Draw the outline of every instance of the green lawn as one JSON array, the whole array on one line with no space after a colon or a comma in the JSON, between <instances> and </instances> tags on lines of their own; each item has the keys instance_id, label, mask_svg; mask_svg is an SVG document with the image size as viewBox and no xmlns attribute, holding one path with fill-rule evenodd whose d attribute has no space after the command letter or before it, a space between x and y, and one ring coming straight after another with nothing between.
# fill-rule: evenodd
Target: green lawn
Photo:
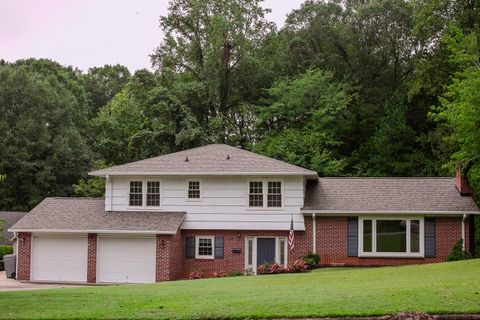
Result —
<instances>
[{"instance_id":1,"label":"green lawn","mask_svg":"<svg viewBox=\"0 0 480 320\"><path fill-rule=\"evenodd\" d=\"M480 313L480 259L467 261L415 266L353 269L320 269L310 273L168 282L150 285L136 285L104 286L0 293L0 318L206 318L243 318L378 315L391 314L401 311L421 311L438 314L453 313Z\"/></svg>"}]
</instances>

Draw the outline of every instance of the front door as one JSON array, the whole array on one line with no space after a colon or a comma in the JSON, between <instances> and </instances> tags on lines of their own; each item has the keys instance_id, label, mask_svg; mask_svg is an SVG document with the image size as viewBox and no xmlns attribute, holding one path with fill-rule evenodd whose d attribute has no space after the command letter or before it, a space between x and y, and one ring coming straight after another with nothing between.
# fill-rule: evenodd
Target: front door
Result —
<instances>
[{"instance_id":1,"label":"front door","mask_svg":"<svg viewBox=\"0 0 480 320\"><path fill-rule=\"evenodd\" d=\"M274 263L275 261L275 249L276 239L274 238L257 238L257 266L259 266L266 263Z\"/></svg>"}]
</instances>

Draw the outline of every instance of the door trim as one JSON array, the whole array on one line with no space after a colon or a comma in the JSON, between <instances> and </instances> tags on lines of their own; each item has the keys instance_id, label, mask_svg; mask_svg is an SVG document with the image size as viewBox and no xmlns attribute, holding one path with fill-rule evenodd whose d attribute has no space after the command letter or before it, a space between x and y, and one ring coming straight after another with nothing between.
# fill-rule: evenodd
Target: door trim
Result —
<instances>
[{"instance_id":1,"label":"door trim","mask_svg":"<svg viewBox=\"0 0 480 320\"><path fill-rule=\"evenodd\" d=\"M289 263L288 262L288 254L287 237L263 236L245 236L244 246L245 250L244 261L245 270L249 271L256 275L258 266L257 265L257 239L262 238L275 239L275 262L280 264L280 241L281 239L285 241L284 250L284 254L285 264ZM251 240L253 244L252 247L252 264L248 263L249 250L248 243Z\"/></svg>"}]
</instances>

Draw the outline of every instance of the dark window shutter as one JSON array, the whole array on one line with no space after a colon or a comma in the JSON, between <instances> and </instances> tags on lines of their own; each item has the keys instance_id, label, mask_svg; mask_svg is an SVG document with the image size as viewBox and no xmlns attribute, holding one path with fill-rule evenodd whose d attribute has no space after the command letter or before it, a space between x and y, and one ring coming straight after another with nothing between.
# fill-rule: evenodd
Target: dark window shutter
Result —
<instances>
[{"instance_id":1,"label":"dark window shutter","mask_svg":"<svg viewBox=\"0 0 480 320\"><path fill-rule=\"evenodd\" d=\"M436 247L435 226L435 218L425 218L425 222L424 220L425 226L424 238L425 246L425 257L435 257L436 255Z\"/></svg>"},{"instance_id":2,"label":"dark window shutter","mask_svg":"<svg viewBox=\"0 0 480 320\"><path fill-rule=\"evenodd\" d=\"M186 258L195 258L196 243L195 238L196 237L186 237L185 252Z\"/></svg>"},{"instance_id":3,"label":"dark window shutter","mask_svg":"<svg viewBox=\"0 0 480 320\"><path fill-rule=\"evenodd\" d=\"M358 256L358 217L349 217L347 220L347 256L351 257L355 257Z\"/></svg>"},{"instance_id":4,"label":"dark window shutter","mask_svg":"<svg viewBox=\"0 0 480 320\"><path fill-rule=\"evenodd\" d=\"M215 237L215 241L214 256L215 259L223 259L224 257L224 237Z\"/></svg>"}]
</instances>

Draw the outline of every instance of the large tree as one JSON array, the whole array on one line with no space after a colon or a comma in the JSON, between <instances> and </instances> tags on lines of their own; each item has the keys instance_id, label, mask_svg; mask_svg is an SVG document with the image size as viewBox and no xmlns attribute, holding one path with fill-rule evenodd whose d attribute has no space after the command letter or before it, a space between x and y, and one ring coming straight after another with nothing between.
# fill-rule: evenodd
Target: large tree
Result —
<instances>
[{"instance_id":1,"label":"large tree","mask_svg":"<svg viewBox=\"0 0 480 320\"><path fill-rule=\"evenodd\" d=\"M86 123L86 101L84 92L75 72L50 61L44 60L30 60L0 66L0 151L0 172L5 176L0 183L0 210L29 210L46 196L53 195L68 195L72 192L71 185L87 170L90 160L90 152L81 133Z\"/></svg>"}]
</instances>

